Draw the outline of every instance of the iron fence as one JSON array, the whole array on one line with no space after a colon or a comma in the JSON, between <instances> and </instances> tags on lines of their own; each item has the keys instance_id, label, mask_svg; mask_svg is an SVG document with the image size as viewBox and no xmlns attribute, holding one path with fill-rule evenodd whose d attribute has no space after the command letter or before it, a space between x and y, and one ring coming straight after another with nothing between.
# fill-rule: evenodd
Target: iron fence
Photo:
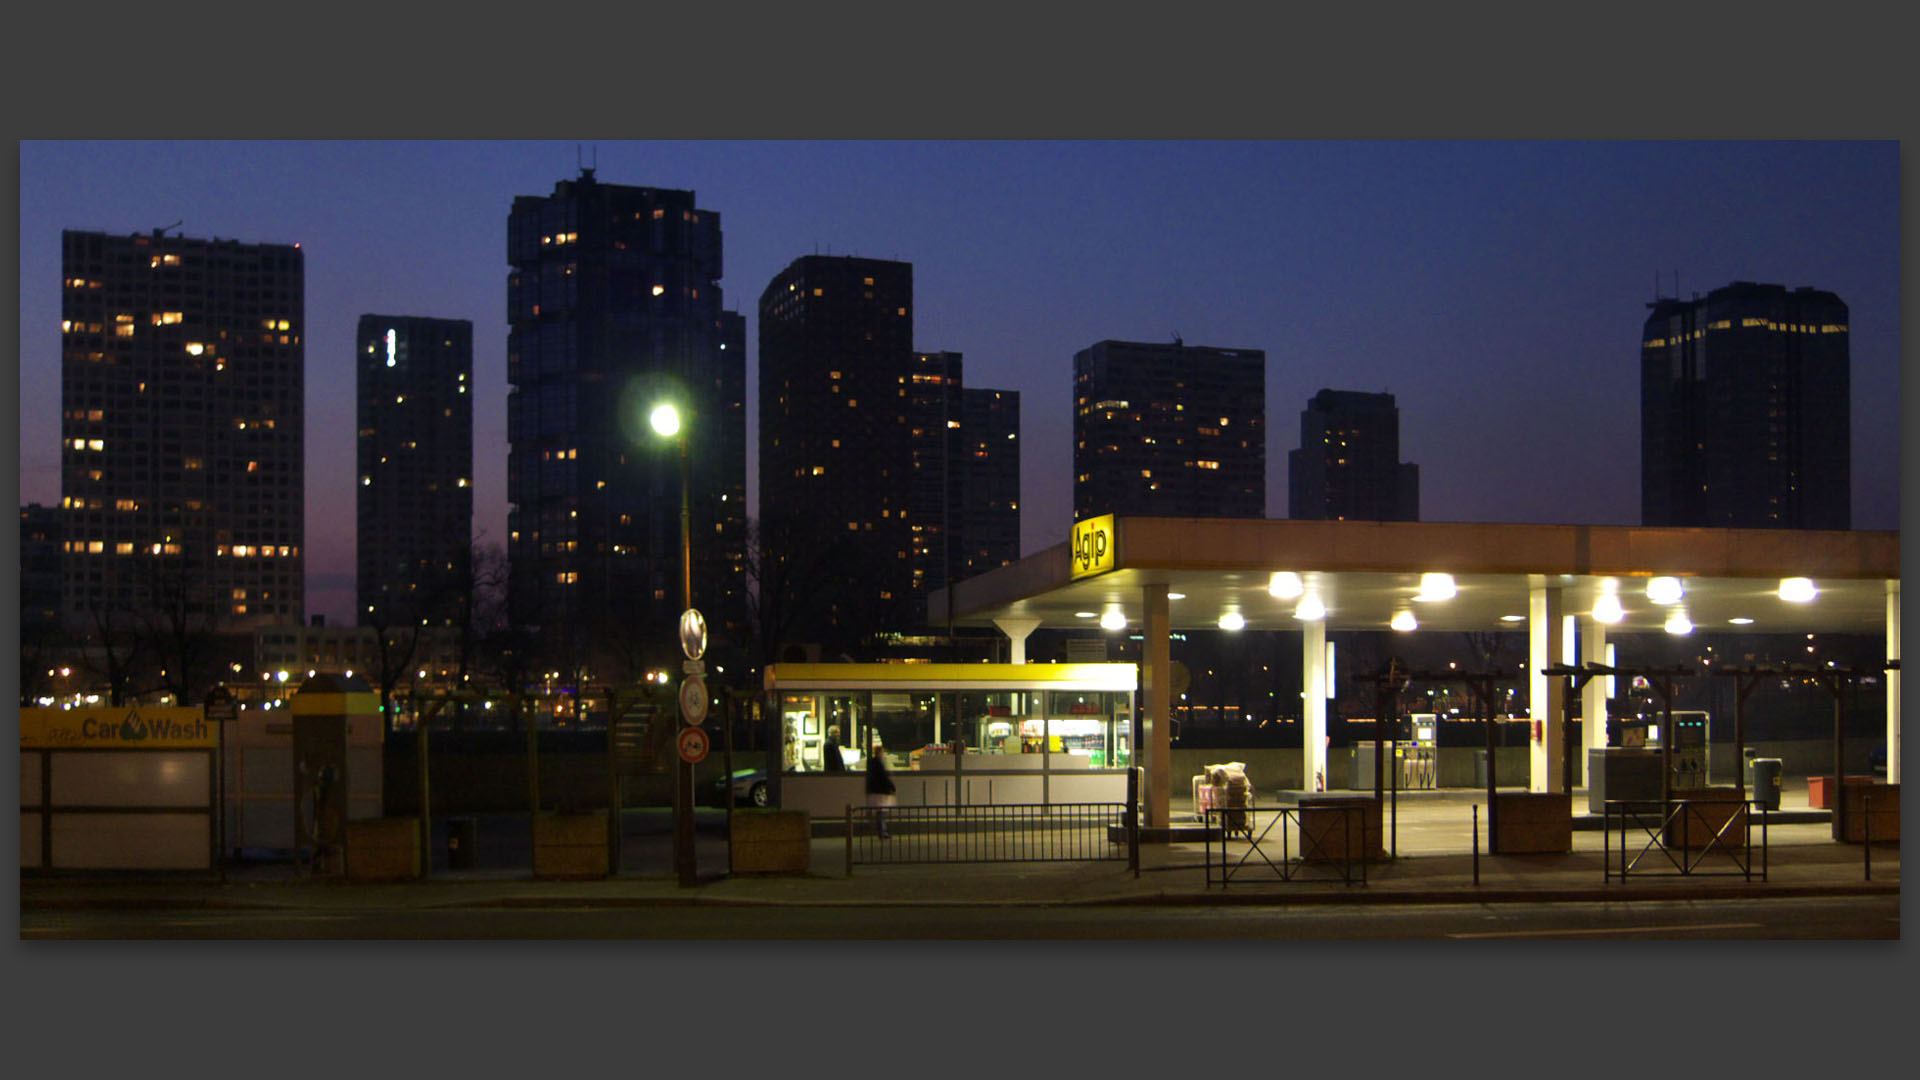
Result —
<instances>
[{"instance_id":1,"label":"iron fence","mask_svg":"<svg viewBox=\"0 0 1920 1080\"><path fill-rule=\"evenodd\" d=\"M1741 876L1750 882L1754 875L1753 810L1759 810L1759 878L1768 881L1768 803L1764 800L1682 800L1672 802L1609 800L1603 804L1603 864L1605 880L1626 879L1631 872L1646 876ZM1744 812L1730 812L1716 825L1706 814L1736 807ZM1612 838L1616 820L1620 829L1617 869L1615 863ZM1646 838L1637 851L1631 849L1639 840L1635 830ZM1701 870L1710 861L1721 869ZM1643 860L1655 868L1642 869Z\"/></svg>"},{"instance_id":2,"label":"iron fence","mask_svg":"<svg viewBox=\"0 0 1920 1080\"><path fill-rule=\"evenodd\" d=\"M1219 884L1224 888L1237 877L1255 881L1337 880L1349 885L1367 883L1369 837L1363 805L1299 808L1209 808L1204 811L1207 885ZM1231 844L1243 844L1236 854ZM1278 862L1273 858L1277 846Z\"/></svg>"},{"instance_id":3,"label":"iron fence","mask_svg":"<svg viewBox=\"0 0 1920 1080\"><path fill-rule=\"evenodd\" d=\"M846 870L850 876L855 864L989 863L1059 861L1137 860L1137 835L1125 803L1056 803L1044 804L906 806L885 808L849 806L846 818Z\"/></svg>"}]
</instances>

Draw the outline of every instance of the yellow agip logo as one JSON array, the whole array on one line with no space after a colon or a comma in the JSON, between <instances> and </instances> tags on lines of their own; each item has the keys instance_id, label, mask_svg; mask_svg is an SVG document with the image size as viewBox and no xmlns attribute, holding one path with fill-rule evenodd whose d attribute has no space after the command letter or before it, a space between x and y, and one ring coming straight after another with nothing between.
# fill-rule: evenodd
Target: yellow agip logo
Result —
<instances>
[{"instance_id":1,"label":"yellow agip logo","mask_svg":"<svg viewBox=\"0 0 1920 1080\"><path fill-rule=\"evenodd\" d=\"M1071 545L1072 565L1070 579L1078 579L1113 570L1117 565L1117 548L1114 516L1110 514L1075 523L1072 530Z\"/></svg>"}]
</instances>

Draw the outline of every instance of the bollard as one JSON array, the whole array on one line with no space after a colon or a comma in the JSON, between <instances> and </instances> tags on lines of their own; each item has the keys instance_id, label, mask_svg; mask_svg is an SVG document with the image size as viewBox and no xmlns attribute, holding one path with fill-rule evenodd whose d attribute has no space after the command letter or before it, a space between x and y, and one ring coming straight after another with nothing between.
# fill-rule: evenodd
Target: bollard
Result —
<instances>
[{"instance_id":1,"label":"bollard","mask_svg":"<svg viewBox=\"0 0 1920 1080\"><path fill-rule=\"evenodd\" d=\"M1473 882L1476 887L1480 884L1479 861L1478 805L1476 802L1473 806L1472 855Z\"/></svg>"},{"instance_id":2,"label":"bollard","mask_svg":"<svg viewBox=\"0 0 1920 1080\"><path fill-rule=\"evenodd\" d=\"M1862 824L1863 828L1863 852L1865 880L1871 882L1871 795L1863 792Z\"/></svg>"}]
</instances>

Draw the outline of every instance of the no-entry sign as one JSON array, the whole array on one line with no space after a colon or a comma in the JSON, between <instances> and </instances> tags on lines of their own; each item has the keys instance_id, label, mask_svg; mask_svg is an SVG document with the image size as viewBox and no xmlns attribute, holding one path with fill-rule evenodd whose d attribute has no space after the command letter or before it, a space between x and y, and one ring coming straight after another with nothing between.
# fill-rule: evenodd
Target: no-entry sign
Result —
<instances>
[{"instance_id":1,"label":"no-entry sign","mask_svg":"<svg viewBox=\"0 0 1920 1080\"><path fill-rule=\"evenodd\" d=\"M698 764L707 757L710 744L708 735L702 727L685 727L679 733L676 740L679 754L682 760L689 764Z\"/></svg>"}]
</instances>

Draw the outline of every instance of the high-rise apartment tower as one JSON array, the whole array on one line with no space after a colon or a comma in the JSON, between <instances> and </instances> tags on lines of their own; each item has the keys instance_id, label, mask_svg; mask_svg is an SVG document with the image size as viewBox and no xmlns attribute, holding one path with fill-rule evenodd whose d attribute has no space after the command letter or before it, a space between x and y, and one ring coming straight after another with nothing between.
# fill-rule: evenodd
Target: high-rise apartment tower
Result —
<instances>
[{"instance_id":1,"label":"high-rise apartment tower","mask_svg":"<svg viewBox=\"0 0 1920 1080\"><path fill-rule=\"evenodd\" d=\"M66 230L62 236L62 482L63 608L70 619L166 608L209 630L242 630L304 618L304 262L299 246L188 238L156 230L127 236Z\"/></svg>"},{"instance_id":2,"label":"high-rise apartment tower","mask_svg":"<svg viewBox=\"0 0 1920 1080\"><path fill-rule=\"evenodd\" d=\"M1641 522L1647 525L1844 530L1850 527L1849 308L1833 292L1736 281L1693 300L1661 299L1651 303L1641 340Z\"/></svg>"},{"instance_id":3,"label":"high-rise apartment tower","mask_svg":"<svg viewBox=\"0 0 1920 1080\"><path fill-rule=\"evenodd\" d=\"M1301 414L1301 446L1289 453L1289 518L1300 520L1419 521L1418 465L1400 462L1399 414L1393 394L1321 389Z\"/></svg>"},{"instance_id":4,"label":"high-rise apartment tower","mask_svg":"<svg viewBox=\"0 0 1920 1080\"><path fill-rule=\"evenodd\" d=\"M359 318L355 347L357 378L357 621L362 625L458 625L464 617L465 599L471 587L470 557L472 508L472 325L466 320L367 314Z\"/></svg>"},{"instance_id":5,"label":"high-rise apartment tower","mask_svg":"<svg viewBox=\"0 0 1920 1080\"><path fill-rule=\"evenodd\" d=\"M1103 340L1075 354L1074 519L1110 513L1143 516L1264 518L1265 514L1265 351L1189 346L1177 340L1167 344Z\"/></svg>"},{"instance_id":6,"label":"high-rise apartment tower","mask_svg":"<svg viewBox=\"0 0 1920 1080\"><path fill-rule=\"evenodd\" d=\"M721 217L696 205L694 192L601 183L587 168L545 196L516 196L508 218L508 538L511 618L561 655L602 658L595 678L638 678L642 668L676 660L673 631L683 592L680 530L681 466L675 440L653 434L647 421L653 405L670 399L681 407L688 454L694 604L705 616L716 643L738 643L743 632L745 521L744 322L723 308Z\"/></svg>"}]
</instances>

